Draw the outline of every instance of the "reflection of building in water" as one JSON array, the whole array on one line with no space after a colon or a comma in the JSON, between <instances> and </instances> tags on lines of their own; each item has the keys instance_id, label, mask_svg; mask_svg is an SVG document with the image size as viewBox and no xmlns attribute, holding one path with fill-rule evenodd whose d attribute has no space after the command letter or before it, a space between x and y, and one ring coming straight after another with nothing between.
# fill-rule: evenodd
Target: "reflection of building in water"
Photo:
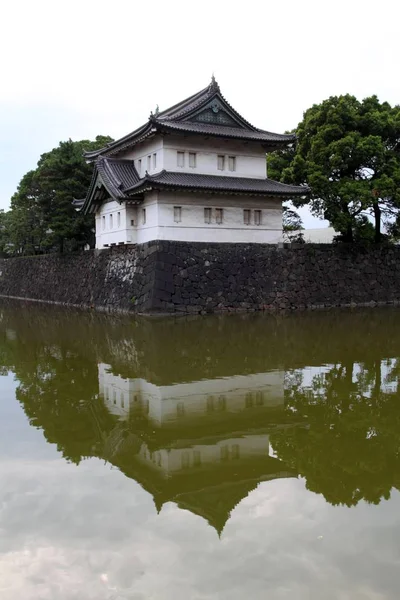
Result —
<instances>
[{"instance_id":1,"label":"reflection of building in water","mask_svg":"<svg viewBox=\"0 0 400 600\"><path fill-rule=\"evenodd\" d=\"M111 413L118 418L115 428L104 441L104 457L142 485L153 497L159 511L165 502L173 501L179 506L205 518L220 533L235 506L255 488L259 482L280 477L296 476L282 462L270 455L269 433L271 426L265 418L283 407L283 373L279 371L162 386L156 386L143 379L124 379L111 373L110 366L99 364L99 388L105 404Z\"/></svg>"},{"instance_id":2,"label":"reflection of building in water","mask_svg":"<svg viewBox=\"0 0 400 600\"><path fill-rule=\"evenodd\" d=\"M218 440L201 440L187 448L175 447L161 448L155 451L150 451L146 445L142 443L138 456L139 460L146 463L153 468L167 475L192 468L201 468L207 465L212 465L268 456L270 451L269 440L269 435L251 435L234 438Z\"/></svg>"},{"instance_id":3,"label":"reflection of building in water","mask_svg":"<svg viewBox=\"0 0 400 600\"><path fill-rule=\"evenodd\" d=\"M99 366L99 391L104 400L105 404L111 413L125 419L134 411L139 411L146 415L154 424L161 425L169 421L175 421L177 417L199 417L200 415L220 411L239 412L246 408L250 408L258 406L275 407L283 405L284 397L284 371L276 371L231 377L162 386L156 386L143 379L125 379L117 375L113 375L109 366L102 363Z\"/></svg>"}]
</instances>

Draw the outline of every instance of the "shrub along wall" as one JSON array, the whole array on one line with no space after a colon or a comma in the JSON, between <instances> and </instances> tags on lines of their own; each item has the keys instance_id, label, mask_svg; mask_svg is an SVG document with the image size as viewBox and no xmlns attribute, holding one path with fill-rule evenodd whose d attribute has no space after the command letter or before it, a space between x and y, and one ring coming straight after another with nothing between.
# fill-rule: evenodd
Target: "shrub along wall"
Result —
<instances>
[{"instance_id":1,"label":"shrub along wall","mask_svg":"<svg viewBox=\"0 0 400 600\"><path fill-rule=\"evenodd\" d=\"M267 310L375 304L396 304L400 302L400 247L384 247L364 249L352 247L307 244L297 248L280 249L275 246L254 244L211 244L156 241L133 247L118 247L63 256L55 255L0 260L0 295L110 310L154 313L161 312L195 313L228 310Z\"/></svg>"}]
</instances>

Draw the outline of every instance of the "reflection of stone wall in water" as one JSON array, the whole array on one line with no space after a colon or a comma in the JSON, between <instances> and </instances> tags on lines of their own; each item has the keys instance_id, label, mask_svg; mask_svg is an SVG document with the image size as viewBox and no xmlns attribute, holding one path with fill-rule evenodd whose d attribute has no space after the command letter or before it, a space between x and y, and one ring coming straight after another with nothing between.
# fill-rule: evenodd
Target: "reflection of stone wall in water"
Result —
<instances>
[{"instance_id":1,"label":"reflection of stone wall in water","mask_svg":"<svg viewBox=\"0 0 400 600\"><path fill-rule=\"evenodd\" d=\"M352 247L307 244L300 248L280 249L273 245L251 244L169 242L160 240L131 247L124 247L64 256L48 255L40 257L0 259L0 295L106 309L153 313L158 312L173 312L196 313L226 310L249 310L361 305L372 303L400 303L400 247L390 247L359 249Z\"/></svg>"},{"instance_id":2,"label":"reflection of stone wall in water","mask_svg":"<svg viewBox=\"0 0 400 600\"><path fill-rule=\"evenodd\" d=\"M283 405L284 397L284 391L283 387L284 375L283 371L273 371L266 373L261 373L175 384L166 386L157 386L141 378L134 379L124 378L113 374L110 366L99 363L99 391L107 407L111 413L125 419L136 410L148 416L149 420L158 425L178 419L181 421L213 413L226 411L232 413L258 406L275 407Z\"/></svg>"}]
</instances>

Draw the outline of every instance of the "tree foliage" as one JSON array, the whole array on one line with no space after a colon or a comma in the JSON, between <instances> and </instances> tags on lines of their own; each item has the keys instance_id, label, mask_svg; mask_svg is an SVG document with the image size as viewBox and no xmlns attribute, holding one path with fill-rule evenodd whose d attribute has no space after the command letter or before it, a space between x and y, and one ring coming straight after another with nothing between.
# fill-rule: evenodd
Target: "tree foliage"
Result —
<instances>
[{"instance_id":1,"label":"tree foliage","mask_svg":"<svg viewBox=\"0 0 400 600\"><path fill-rule=\"evenodd\" d=\"M398 380L399 376L399 359L390 359L383 361L378 354L365 363L354 363L350 358L340 363L335 364L313 377L310 384L304 385L302 370L286 371L285 398L287 410L301 421L305 421L308 426L282 429L271 437L271 443L278 457L305 478L308 489L322 494L330 504L355 506L361 499L377 505L382 498L389 499L392 488L400 489L399 425L400 421Z\"/></svg>"},{"instance_id":2,"label":"tree foliage","mask_svg":"<svg viewBox=\"0 0 400 600\"><path fill-rule=\"evenodd\" d=\"M61 252L76 249L93 240L93 218L76 212L72 204L73 198L81 198L85 196L91 179L93 166L86 163L83 156L84 150L92 150L100 148L112 140L105 136L97 136L95 141L86 140L61 142L57 147L41 156L36 169L26 173L21 180L17 190L11 200L11 209L6 216L7 227L1 230L1 248L13 254L34 254L57 250Z\"/></svg>"},{"instance_id":3,"label":"tree foliage","mask_svg":"<svg viewBox=\"0 0 400 600\"><path fill-rule=\"evenodd\" d=\"M345 242L351 242L358 238L372 238L376 242L382 241L382 225L386 226L388 233L395 236L400 230L399 208L400 204L400 106L391 107L387 102L380 103L375 95L360 101L351 95L331 97L307 110L296 131L298 138L297 146L272 153L268 159L268 172L270 177L289 183L308 183L311 188L311 195L307 200L299 199L294 201L295 207L309 203L313 214L329 221Z\"/></svg>"}]
</instances>

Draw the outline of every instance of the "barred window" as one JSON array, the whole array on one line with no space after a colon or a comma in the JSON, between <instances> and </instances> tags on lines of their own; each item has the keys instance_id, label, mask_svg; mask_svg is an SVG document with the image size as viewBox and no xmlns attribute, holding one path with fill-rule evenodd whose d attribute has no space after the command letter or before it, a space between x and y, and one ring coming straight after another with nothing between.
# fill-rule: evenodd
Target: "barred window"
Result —
<instances>
[{"instance_id":1,"label":"barred window","mask_svg":"<svg viewBox=\"0 0 400 600\"><path fill-rule=\"evenodd\" d=\"M221 208L216 208L215 211L216 219L216 223L218 224L222 224L223 222L223 209Z\"/></svg>"},{"instance_id":2,"label":"barred window","mask_svg":"<svg viewBox=\"0 0 400 600\"><path fill-rule=\"evenodd\" d=\"M176 223L180 223L181 221L181 207L179 206L175 206L174 209L174 222Z\"/></svg>"},{"instance_id":3,"label":"barred window","mask_svg":"<svg viewBox=\"0 0 400 600\"><path fill-rule=\"evenodd\" d=\"M247 209L244 209L243 212L243 221L245 225L250 225L251 219L251 210Z\"/></svg>"},{"instance_id":4,"label":"barred window","mask_svg":"<svg viewBox=\"0 0 400 600\"><path fill-rule=\"evenodd\" d=\"M177 155L177 166L180 167L184 167L184 152L179 152L178 150Z\"/></svg>"},{"instance_id":5,"label":"barred window","mask_svg":"<svg viewBox=\"0 0 400 600\"><path fill-rule=\"evenodd\" d=\"M142 209L142 224L146 224L146 209L144 209L146 208Z\"/></svg>"},{"instance_id":6,"label":"barred window","mask_svg":"<svg viewBox=\"0 0 400 600\"><path fill-rule=\"evenodd\" d=\"M189 167L194 168L196 167L196 153L193 153L189 152Z\"/></svg>"},{"instance_id":7,"label":"barred window","mask_svg":"<svg viewBox=\"0 0 400 600\"><path fill-rule=\"evenodd\" d=\"M153 169L156 169L157 165L157 155L155 152L153 155Z\"/></svg>"},{"instance_id":8,"label":"barred window","mask_svg":"<svg viewBox=\"0 0 400 600\"><path fill-rule=\"evenodd\" d=\"M254 213L254 221L255 225L261 225L262 223L262 211L260 210L255 210Z\"/></svg>"},{"instance_id":9,"label":"barred window","mask_svg":"<svg viewBox=\"0 0 400 600\"><path fill-rule=\"evenodd\" d=\"M232 156L229 156L228 161L229 171L235 171L236 169L236 157Z\"/></svg>"},{"instance_id":10,"label":"barred window","mask_svg":"<svg viewBox=\"0 0 400 600\"><path fill-rule=\"evenodd\" d=\"M223 155L218 155L218 170L219 170L223 171L225 167L225 156Z\"/></svg>"},{"instance_id":11,"label":"barred window","mask_svg":"<svg viewBox=\"0 0 400 600\"><path fill-rule=\"evenodd\" d=\"M204 208L204 222L208 224L212 223L211 222L212 211L211 208Z\"/></svg>"}]
</instances>

